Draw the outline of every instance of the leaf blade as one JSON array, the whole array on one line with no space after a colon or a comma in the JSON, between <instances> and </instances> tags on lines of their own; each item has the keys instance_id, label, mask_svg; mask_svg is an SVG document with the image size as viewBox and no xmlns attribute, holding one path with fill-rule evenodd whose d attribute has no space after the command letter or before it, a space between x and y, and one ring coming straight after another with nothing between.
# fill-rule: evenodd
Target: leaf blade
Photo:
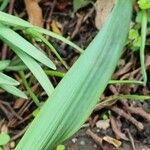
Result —
<instances>
[{"instance_id":1,"label":"leaf blade","mask_svg":"<svg viewBox=\"0 0 150 150\"><path fill-rule=\"evenodd\" d=\"M7 27L4 27L6 26L0 24L0 39L3 41L12 48L13 47L20 50L21 51L23 51L35 59L42 63L48 67L53 69L55 70L56 68L52 61L49 59L40 51L30 43L23 38L18 34L12 30Z\"/></svg>"},{"instance_id":2,"label":"leaf blade","mask_svg":"<svg viewBox=\"0 0 150 150\"><path fill-rule=\"evenodd\" d=\"M42 150L46 150L53 149L56 145L60 143L69 137L77 131L91 113L105 88L114 70L118 60L121 54L128 32L132 9L132 0L118 0L116 5L111 15L102 29L85 51L69 71L57 87L51 96L42 108L41 110L18 145L15 150L24 150L29 149L29 144L31 149ZM45 119L50 116L48 120Z\"/></svg>"}]
</instances>

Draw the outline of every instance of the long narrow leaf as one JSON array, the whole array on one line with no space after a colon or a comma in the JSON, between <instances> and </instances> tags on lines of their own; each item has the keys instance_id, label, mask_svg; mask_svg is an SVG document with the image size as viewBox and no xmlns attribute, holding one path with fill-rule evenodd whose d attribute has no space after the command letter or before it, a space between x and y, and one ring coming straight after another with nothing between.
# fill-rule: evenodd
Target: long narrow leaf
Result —
<instances>
[{"instance_id":1,"label":"long narrow leaf","mask_svg":"<svg viewBox=\"0 0 150 150\"><path fill-rule=\"evenodd\" d=\"M13 86L19 85L19 82L12 78L0 72L0 84L15 85Z\"/></svg>"},{"instance_id":2,"label":"long narrow leaf","mask_svg":"<svg viewBox=\"0 0 150 150\"><path fill-rule=\"evenodd\" d=\"M70 41L67 39L55 33L42 28L33 26L33 25L26 21L22 19L15 16L10 15L0 11L0 23L2 23L6 25L11 26L17 27L23 29L30 28L35 31L41 33L48 35L59 40L60 40L76 49L80 52L83 52L83 50L75 44Z\"/></svg>"},{"instance_id":3,"label":"long narrow leaf","mask_svg":"<svg viewBox=\"0 0 150 150\"><path fill-rule=\"evenodd\" d=\"M1 24L0 25L0 39L3 41L13 49L17 49L21 51L23 51L35 59L42 63L50 68L55 69L56 69L56 68L52 61L49 60L51 59L49 59L40 51L34 46L15 32L7 27Z\"/></svg>"},{"instance_id":4,"label":"long narrow leaf","mask_svg":"<svg viewBox=\"0 0 150 150\"><path fill-rule=\"evenodd\" d=\"M16 50L18 49L13 49L13 50L20 58L26 65L31 71L36 78L39 82L48 95L49 96L51 95L54 90L53 86L43 70L39 64L31 57L24 52L22 51Z\"/></svg>"},{"instance_id":5,"label":"long narrow leaf","mask_svg":"<svg viewBox=\"0 0 150 150\"><path fill-rule=\"evenodd\" d=\"M15 150L52 150L55 146L63 141L75 133L81 126L86 120L91 113L99 99L99 97L103 92L107 85L117 64L119 58L121 54L127 35L132 12L132 0L118 0L116 5L111 15L102 29L88 47L85 52L77 61L62 80L46 103L45 103L40 112L32 123L24 136L18 145Z\"/></svg>"},{"instance_id":6,"label":"long narrow leaf","mask_svg":"<svg viewBox=\"0 0 150 150\"><path fill-rule=\"evenodd\" d=\"M6 91L16 96L20 97L24 99L27 99L27 97L22 91L11 85L1 85L0 83L0 87Z\"/></svg>"},{"instance_id":7,"label":"long narrow leaf","mask_svg":"<svg viewBox=\"0 0 150 150\"><path fill-rule=\"evenodd\" d=\"M9 66L10 62L10 60L1 60L0 63L0 71L4 70L5 68Z\"/></svg>"},{"instance_id":8,"label":"long narrow leaf","mask_svg":"<svg viewBox=\"0 0 150 150\"><path fill-rule=\"evenodd\" d=\"M8 25L17 27L26 28L33 27L33 25L26 21L22 19L21 19L18 17L10 15L1 11L0 12L0 22L5 24Z\"/></svg>"},{"instance_id":9,"label":"long narrow leaf","mask_svg":"<svg viewBox=\"0 0 150 150\"><path fill-rule=\"evenodd\" d=\"M52 37L62 41L67 44L78 50L81 54L82 53L84 52L83 49L82 49L78 46L65 38L53 32L47 30L40 27L33 27L31 28L34 32L38 32Z\"/></svg>"}]
</instances>

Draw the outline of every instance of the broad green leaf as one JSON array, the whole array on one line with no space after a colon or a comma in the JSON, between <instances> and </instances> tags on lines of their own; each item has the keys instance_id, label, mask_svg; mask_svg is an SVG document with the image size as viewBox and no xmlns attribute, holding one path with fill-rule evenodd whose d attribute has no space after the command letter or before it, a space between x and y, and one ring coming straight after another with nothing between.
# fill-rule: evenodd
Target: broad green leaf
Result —
<instances>
[{"instance_id":1,"label":"broad green leaf","mask_svg":"<svg viewBox=\"0 0 150 150\"><path fill-rule=\"evenodd\" d=\"M6 133L0 133L0 146L7 144L10 140L10 136Z\"/></svg>"},{"instance_id":2,"label":"broad green leaf","mask_svg":"<svg viewBox=\"0 0 150 150\"><path fill-rule=\"evenodd\" d=\"M0 71L4 70L5 68L9 66L10 62L10 60L1 60L0 63Z\"/></svg>"},{"instance_id":3,"label":"broad green leaf","mask_svg":"<svg viewBox=\"0 0 150 150\"><path fill-rule=\"evenodd\" d=\"M45 73L39 64L31 57L24 52L19 50L15 48L14 49L12 48L13 50L20 58L30 70L39 82L45 91L48 95L49 96L51 95L54 89L53 86Z\"/></svg>"},{"instance_id":4,"label":"broad green leaf","mask_svg":"<svg viewBox=\"0 0 150 150\"><path fill-rule=\"evenodd\" d=\"M73 135L81 126L84 123L95 107L96 104L99 100L100 95L102 94L106 87L114 71L125 44L129 28L131 18L133 1L129 0L117 0L116 6L114 8L111 15L101 30L94 39L84 52L69 71L67 73L56 88L49 99L46 102L37 116L31 124L24 136L19 143L15 149L16 150L51 150L66 139Z\"/></svg>"},{"instance_id":5,"label":"broad green leaf","mask_svg":"<svg viewBox=\"0 0 150 150\"><path fill-rule=\"evenodd\" d=\"M3 41L9 46L13 49L17 49L21 51L23 51L35 59L42 63L50 68L55 69L56 69L56 68L52 61L48 58L40 51L34 46L26 40L23 38L18 34L12 30L5 26L0 24L0 39Z\"/></svg>"},{"instance_id":6,"label":"broad green leaf","mask_svg":"<svg viewBox=\"0 0 150 150\"><path fill-rule=\"evenodd\" d=\"M15 85L13 86L19 85L19 82L12 78L0 72L0 84Z\"/></svg>"},{"instance_id":7,"label":"broad green leaf","mask_svg":"<svg viewBox=\"0 0 150 150\"><path fill-rule=\"evenodd\" d=\"M0 88L1 88L10 93L16 96L20 97L24 99L27 99L27 97L22 91L15 87L11 85L8 85L0 84Z\"/></svg>"}]
</instances>

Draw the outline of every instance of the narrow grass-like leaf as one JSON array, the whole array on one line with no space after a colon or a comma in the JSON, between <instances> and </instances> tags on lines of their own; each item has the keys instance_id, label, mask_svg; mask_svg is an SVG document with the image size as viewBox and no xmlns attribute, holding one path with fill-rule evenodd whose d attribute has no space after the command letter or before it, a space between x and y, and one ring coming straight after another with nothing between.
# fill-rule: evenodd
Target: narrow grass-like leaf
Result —
<instances>
[{"instance_id":1,"label":"narrow grass-like leaf","mask_svg":"<svg viewBox=\"0 0 150 150\"><path fill-rule=\"evenodd\" d=\"M51 96L44 105L22 139L18 145L14 150L51 150L57 145L75 133L81 126L86 120L91 113L99 99L99 97L103 92L107 85L117 64L119 58L121 54L127 35L132 12L132 7L133 1L129 0L117 0L116 5L111 15L104 26L95 38L91 43L73 66L68 72L54 91Z\"/></svg>"},{"instance_id":2,"label":"narrow grass-like leaf","mask_svg":"<svg viewBox=\"0 0 150 150\"><path fill-rule=\"evenodd\" d=\"M12 78L0 72L0 84L14 85L15 86L19 85L19 82Z\"/></svg>"},{"instance_id":3,"label":"narrow grass-like leaf","mask_svg":"<svg viewBox=\"0 0 150 150\"><path fill-rule=\"evenodd\" d=\"M110 103L115 102L119 100L124 100L128 99L129 100L135 100L139 101L150 100L150 96L140 95L125 95L121 94L119 95L115 95L107 97L106 99L99 103L97 105L95 109L95 110L99 110L99 106L101 108L109 105Z\"/></svg>"},{"instance_id":4,"label":"narrow grass-like leaf","mask_svg":"<svg viewBox=\"0 0 150 150\"><path fill-rule=\"evenodd\" d=\"M24 99L27 99L27 97L22 91L11 85L6 85L0 84L0 87L6 91L16 96L20 97Z\"/></svg>"},{"instance_id":5,"label":"narrow grass-like leaf","mask_svg":"<svg viewBox=\"0 0 150 150\"><path fill-rule=\"evenodd\" d=\"M60 40L65 43L71 46L76 49L80 52L83 52L83 50L78 46L67 39L55 33L42 28L33 26L33 25L26 21L18 17L10 15L6 13L0 11L0 23L2 23L9 26L12 26L23 29L28 29L30 28L36 32L42 33L50 36L59 40Z\"/></svg>"},{"instance_id":6,"label":"narrow grass-like leaf","mask_svg":"<svg viewBox=\"0 0 150 150\"><path fill-rule=\"evenodd\" d=\"M29 85L25 77L25 75L23 71L19 71L19 73L22 79L23 83L27 90L30 96L34 102L39 108L40 105L41 107L40 102L37 97L34 93L32 89Z\"/></svg>"},{"instance_id":7,"label":"narrow grass-like leaf","mask_svg":"<svg viewBox=\"0 0 150 150\"><path fill-rule=\"evenodd\" d=\"M44 39L44 35L43 37L42 34L37 32L33 30L31 29L33 28L30 28L25 31L30 35L33 36L34 39L34 37L40 39L44 44L45 42L45 46L46 44L50 49L56 56L60 61L66 68L67 70L69 68L65 62L61 57L52 44L45 38Z\"/></svg>"},{"instance_id":8,"label":"narrow grass-like leaf","mask_svg":"<svg viewBox=\"0 0 150 150\"><path fill-rule=\"evenodd\" d=\"M45 73L49 76L54 76L63 78L65 75L66 74L61 72L49 70L45 70Z\"/></svg>"},{"instance_id":9,"label":"narrow grass-like leaf","mask_svg":"<svg viewBox=\"0 0 150 150\"><path fill-rule=\"evenodd\" d=\"M1 60L0 63L0 71L1 71L8 67L10 63L10 60Z\"/></svg>"},{"instance_id":10,"label":"narrow grass-like leaf","mask_svg":"<svg viewBox=\"0 0 150 150\"><path fill-rule=\"evenodd\" d=\"M10 14L5 13L1 11L0 12L0 22L7 25L17 27L26 28L33 27L33 25L26 21L18 17L10 15Z\"/></svg>"},{"instance_id":11,"label":"narrow grass-like leaf","mask_svg":"<svg viewBox=\"0 0 150 150\"><path fill-rule=\"evenodd\" d=\"M56 69L56 68L52 61L49 60L51 59L49 59L40 51L34 46L26 40L23 38L18 34L12 30L5 26L0 24L0 39L3 41L13 49L17 49L21 51L23 51L35 59L42 63L50 68L55 69Z\"/></svg>"},{"instance_id":12,"label":"narrow grass-like leaf","mask_svg":"<svg viewBox=\"0 0 150 150\"><path fill-rule=\"evenodd\" d=\"M31 29L34 31L47 35L57 39L71 46L77 50L81 53L82 53L85 51L82 49L78 46L65 38L55 33L48 30L44 29L40 27L32 27Z\"/></svg>"},{"instance_id":13,"label":"narrow grass-like leaf","mask_svg":"<svg viewBox=\"0 0 150 150\"><path fill-rule=\"evenodd\" d=\"M136 84L143 85L143 82L142 81L134 80L111 80L110 79L109 84Z\"/></svg>"},{"instance_id":14,"label":"narrow grass-like leaf","mask_svg":"<svg viewBox=\"0 0 150 150\"><path fill-rule=\"evenodd\" d=\"M0 7L0 11L6 10L5 9L7 6L9 2L9 0L3 0L3 1Z\"/></svg>"},{"instance_id":15,"label":"narrow grass-like leaf","mask_svg":"<svg viewBox=\"0 0 150 150\"><path fill-rule=\"evenodd\" d=\"M20 58L26 65L30 70L39 82L45 91L48 95L49 96L51 95L54 89L53 86L43 70L39 64L31 57L24 52L22 51L20 51L14 48L13 50Z\"/></svg>"}]
</instances>

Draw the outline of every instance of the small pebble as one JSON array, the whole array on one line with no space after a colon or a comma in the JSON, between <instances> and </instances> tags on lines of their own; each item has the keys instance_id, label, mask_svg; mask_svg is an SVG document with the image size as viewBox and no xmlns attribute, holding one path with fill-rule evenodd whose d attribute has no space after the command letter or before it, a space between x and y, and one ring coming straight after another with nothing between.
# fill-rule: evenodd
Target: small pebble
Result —
<instances>
[{"instance_id":1,"label":"small pebble","mask_svg":"<svg viewBox=\"0 0 150 150\"><path fill-rule=\"evenodd\" d=\"M77 138L73 138L72 141L74 143L78 142L77 141Z\"/></svg>"},{"instance_id":2,"label":"small pebble","mask_svg":"<svg viewBox=\"0 0 150 150\"><path fill-rule=\"evenodd\" d=\"M81 146L82 145L85 145L85 141L80 141Z\"/></svg>"}]
</instances>

